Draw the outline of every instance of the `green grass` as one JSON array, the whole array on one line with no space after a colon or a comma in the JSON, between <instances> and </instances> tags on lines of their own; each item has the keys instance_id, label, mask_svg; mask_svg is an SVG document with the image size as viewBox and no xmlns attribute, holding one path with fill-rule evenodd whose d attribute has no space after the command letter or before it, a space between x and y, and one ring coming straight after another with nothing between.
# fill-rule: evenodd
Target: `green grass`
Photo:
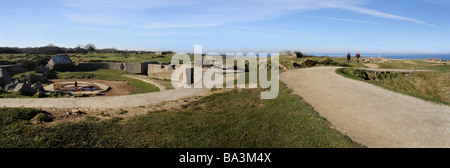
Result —
<instances>
[{"instance_id":1,"label":"green grass","mask_svg":"<svg viewBox=\"0 0 450 168\"><path fill-rule=\"evenodd\" d=\"M450 72L450 65L445 63L435 63L427 62L420 60L411 60L409 61L414 63L414 64L406 62L402 60L389 60L389 61L382 63L377 63L380 67L378 68L389 69L404 69L423 70L430 70L444 72Z\"/></svg>"},{"instance_id":2,"label":"green grass","mask_svg":"<svg viewBox=\"0 0 450 168\"><path fill-rule=\"evenodd\" d=\"M0 92L0 98L38 98L35 96L22 95L18 92Z\"/></svg>"},{"instance_id":3,"label":"green grass","mask_svg":"<svg viewBox=\"0 0 450 168\"><path fill-rule=\"evenodd\" d=\"M32 125L27 122L28 118L13 121L0 128L0 147L19 147L82 148L107 148L112 147L141 148L211 148L215 147L224 148L329 148L362 147L332 128L328 122L322 118L307 104L302 99L295 95L282 83L279 98L272 100L260 100L261 89L246 89L214 94L188 104L181 110L160 111L150 112L145 115L132 117L127 119L115 118L101 120L91 117L83 121L71 123L58 123L50 126L38 125ZM14 114L23 109L0 109L0 114Z\"/></svg>"},{"instance_id":4,"label":"green grass","mask_svg":"<svg viewBox=\"0 0 450 168\"><path fill-rule=\"evenodd\" d=\"M5 127L10 125L17 124L30 125L29 120L30 120L36 116L43 116L39 114L44 114L46 113L41 110L26 108L18 109L20 108L2 108L4 109L0 109L0 126Z\"/></svg>"},{"instance_id":5,"label":"green grass","mask_svg":"<svg viewBox=\"0 0 450 168\"><path fill-rule=\"evenodd\" d=\"M37 73L33 71L29 71L27 72L21 73L13 75L12 77L14 78L18 78L20 80L27 78L28 74L34 74L40 76L44 75L41 73Z\"/></svg>"},{"instance_id":6,"label":"green grass","mask_svg":"<svg viewBox=\"0 0 450 168\"><path fill-rule=\"evenodd\" d=\"M416 72L408 76L402 74L396 73L384 74L380 74L368 78L369 74L363 71L352 68L341 68L336 70L336 73L348 78L364 81L381 87L389 90L408 95L423 99L424 100L447 105L450 105L450 98L448 93L450 90L450 73L441 72L437 71L429 72Z\"/></svg>"}]
</instances>

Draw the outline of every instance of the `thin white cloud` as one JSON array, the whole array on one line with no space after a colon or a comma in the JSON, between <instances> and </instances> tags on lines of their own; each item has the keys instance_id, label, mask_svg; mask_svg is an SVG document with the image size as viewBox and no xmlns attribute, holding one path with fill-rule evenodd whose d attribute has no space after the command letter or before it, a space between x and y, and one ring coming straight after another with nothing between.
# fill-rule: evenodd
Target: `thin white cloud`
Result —
<instances>
[{"instance_id":1,"label":"thin white cloud","mask_svg":"<svg viewBox=\"0 0 450 168\"><path fill-rule=\"evenodd\" d=\"M364 14L370 15L376 17L390 19L407 21L421 24L425 24L425 22L421 20L405 17L387 13L385 13L378 11L370 9L354 6L340 6L337 8L348 10L359 13Z\"/></svg>"},{"instance_id":2,"label":"thin white cloud","mask_svg":"<svg viewBox=\"0 0 450 168\"><path fill-rule=\"evenodd\" d=\"M369 2L365 0L262 0L217 0L213 1L207 0L129 0L125 1L117 0L56 0L69 8L65 16L74 21L84 23L112 25L129 24L143 28L163 28L186 27L201 27L222 25L227 23L255 21L273 19L295 13L312 11L332 8L350 11L379 18L399 20L436 27L435 25L429 24L424 21L418 19L401 16L361 7ZM364 21L335 18L330 17L327 19L364 23Z\"/></svg>"},{"instance_id":3,"label":"thin white cloud","mask_svg":"<svg viewBox=\"0 0 450 168\"><path fill-rule=\"evenodd\" d=\"M250 30L265 31L279 32L286 33L294 33L303 34L307 34L307 33L296 31L289 30L277 29L266 28L254 27L239 27L241 26L237 27L235 26L229 27L231 26L225 26L224 28L241 29L241 30L244 29Z\"/></svg>"},{"instance_id":4,"label":"thin white cloud","mask_svg":"<svg viewBox=\"0 0 450 168\"><path fill-rule=\"evenodd\" d=\"M153 37L166 36L170 36L175 34L171 33L137 33L133 35L138 36L143 37L141 36L148 37Z\"/></svg>"},{"instance_id":5,"label":"thin white cloud","mask_svg":"<svg viewBox=\"0 0 450 168\"><path fill-rule=\"evenodd\" d=\"M339 18L329 17L313 16L304 16L306 17L315 18L324 19L331 20L342 21L346 22L361 23L368 24L383 25L380 23L371 22L358 20L348 19Z\"/></svg>"},{"instance_id":6,"label":"thin white cloud","mask_svg":"<svg viewBox=\"0 0 450 168\"><path fill-rule=\"evenodd\" d=\"M66 17L71 20L81 23L89 24L104 25L122 25L126 23L127 23L126 18L112 15L98 14L66 14Z\"/></svg>"},{"instance_id":7,"label":"thin white cloud","mask_svg":"<svg viewBox=\"0 0 450 168\"><path fill-rule=\"evenodd\" d=\"M138 24L134 25L134 27L141 28L155 29L164 28L172 28L189 27L203 27L216 26L221 24L219 23L180 23L174 24L170 23L158 22L152 22L154 23Z\"/></svg>"},{"instance_id":8,"label":"thin white cloud","mask_svg":"<svg viewBox=\"0 0 450 168\"><path fill-rule=\"evenodd\" d=\"M352 11L357 13L369 15L375 17L389 19L406 21L415 23L422 24L428 26L437 28L439 26L432 24L426 23L425 21L417 19L401 16L393 14L386 13L379 11L371 9L356 6L342 5L338 5L334 7L336 8Z\"/></svg>"},{"instance_id":9,"label":"thin white cloud","mask_svg":"<svg viewBox=\"0 0 450 168\"><path fill-rule=\"evenodd\" d=\"M114 10L128 10L126 9L135 10L145 10L158 8L183 6L195 4L193 0L55 0L67 6L79 9L88 10L97 10L101 9Z\"/></svg>"}]
</instances>

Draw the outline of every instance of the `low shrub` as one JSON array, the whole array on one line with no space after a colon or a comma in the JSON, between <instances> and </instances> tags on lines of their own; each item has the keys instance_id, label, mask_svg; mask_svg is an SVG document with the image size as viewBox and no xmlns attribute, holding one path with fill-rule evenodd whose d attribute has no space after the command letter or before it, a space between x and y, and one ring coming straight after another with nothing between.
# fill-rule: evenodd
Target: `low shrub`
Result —
<instances>
[{"instance_id":1,"label":"low shrub","mask_svg":"<svg viewBox=\"0 0 450 168\"><path fill-rule=\"evenodd\" d=\"M34 118L36 121L41 122L49 122L53 121L53 118L52 117L48 115L43 113L41 113L37 114Z\"/></svg>"},{"instance_id":2,"label":"low shrub","mask_svg":"<svg viewBox=\"0 0 450 168\"><path fill-rule=\"evenodd\" d=\"M319 65L319 62L315 60L311 60L309 59L307 60L301 64L305 67L313 67L317 65L318 63Z\"/></svg>"}]
</instances>

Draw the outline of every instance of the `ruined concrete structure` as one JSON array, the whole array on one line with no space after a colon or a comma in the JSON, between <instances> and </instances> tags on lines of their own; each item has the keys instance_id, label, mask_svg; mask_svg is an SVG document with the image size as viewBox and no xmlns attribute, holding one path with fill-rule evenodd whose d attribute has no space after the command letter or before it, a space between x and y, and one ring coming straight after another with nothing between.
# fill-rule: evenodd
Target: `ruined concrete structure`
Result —
<instances>
[{"instance_id":1,"label":"ruined concrete structure","mask_svg":"<svg viewBox=\"0 0 450 168\"><path fill-rule=\"evenodd\" d=\"M105 62L102 62L98 63L79 63L77 67L78 69L87 70L105 69L120 70L124 70L124 64L122 67L122 63Z\"/></svg>"},{"instance_id":2,"label":"ruined concrete structure","mask_svg":"<svg viewBox=\"0 0 450 168\"><path fill-rule=\"evenodd\" d=\"M173 65L153 64L149 64L148 67L148 71L147 73L149 77L151 77L159 79L171 79L171 76L174 70L175 70L175 66Z\"/></svg>"},{"instance_id":3,"label":"ruined concrete structure","mask_svg":"<svg viewBox=\"0 0 450 168\"><path fill-rule=\"evenodd\" d=\"M0 87L2 87L6 85L12 81L11 76L9 74L6 70L7 69L0 68Z\"/></svg>"},{"instance_id":4,"label":"ruined concrete structure","mask_svg":"<svg viewBox=\"0 0 450 168\"><path fill-rule=\"evenodd\" d=\"M174 69L178 68L177 66L168 64L169 65L159 64L161 65L155 64L149 64L148 67L148 76L154 78L166 80L171 80L172 76L172 73L176 70ZM192 84L194 81L194 68L186 68L185 71L185 77L183 76L181 76L177 79L183 83Z\"/></svg>"},{"instance_id":5,"label":"ruined concrete structure","mask_svg":"<svg viewBox=\"0 0 450 168\"><path fill-rule=\"evenodd\" d=\"M154 64L158 64L159 63L155 61L151 61L149 62L145 62L139 63L141 62L124 63L106 62L84 63L79 63L77 67L78 69L87 70L106 69L118 70L122 70L126 72L126 73L141 74L147 74L148 65Z\"/></svg>"},{"instance_id":6,"label":"ruined concrete structure","mask_svg":"<svg viewBox=\"0 0 450 168\"><path fill-rule=\"evenodd\" d=\"M52 57L48 63L45 67L52 71L67 71L73 68L73 63L71 59L70 59L68 55L57 55L53 57Z\"/></svg>"}]
</instances>

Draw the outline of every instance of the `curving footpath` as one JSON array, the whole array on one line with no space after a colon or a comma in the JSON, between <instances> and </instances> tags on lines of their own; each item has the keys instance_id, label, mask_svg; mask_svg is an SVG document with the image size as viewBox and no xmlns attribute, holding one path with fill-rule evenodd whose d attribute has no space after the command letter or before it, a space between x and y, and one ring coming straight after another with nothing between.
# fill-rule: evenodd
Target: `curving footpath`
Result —
<instances>
[{"instance_id":1,"label":"curving footpath","mask_svg":"<svg viewBox=\"0 0 450 168\"><path fill-rule=\"evenodd\" d=\"M420 99L386 90L365 82L345 78L335 73L335 70L339 67L316 67L318 68L301 69L288 71L280 74L280 78L294 93L299 95L317 111L320 115L328 120L336 129L350 137L351 139L368 147L404 147L408 148L413 147L450 147L450 107L429 102Z\"/></svg>"}]
</instances>

